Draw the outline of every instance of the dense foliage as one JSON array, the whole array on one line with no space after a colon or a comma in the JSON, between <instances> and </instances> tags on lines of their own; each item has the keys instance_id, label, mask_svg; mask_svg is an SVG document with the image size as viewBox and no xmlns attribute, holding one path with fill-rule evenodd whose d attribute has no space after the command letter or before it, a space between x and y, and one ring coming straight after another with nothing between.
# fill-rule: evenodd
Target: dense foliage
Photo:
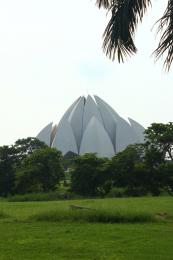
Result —
<instances>
[{"instance_id":1,"label":"dense foliage","mask_svg":"<svg viewBox=\"0 0 173 260\"><path fill-rule=\"evenodd\" d=\"M35 138L18 139L13 146L4 146L0 147L0 196L6 196L11 194L33 192L47 191L54 190L56 186L63 177L64 173L61 163L62 157L61 153L55 149L50 149L47 145Z\"/></svg>"},{"instance_id":2,"label":"dense foliage","mask_svg":"<svg viewBox=\"0 0 173 260\"><path fill-rule=\"evenodd\" d=\"M15 177L15 173L14 166L16 162L16 156L14 147L2 146L4 147L0 147L0 196L5 196L9 193L12 193L14 186Z\"/></svg>"},{"instance_id":3,"label":"dense foliage","mask_svg":"<svg viewBox=\"0 0 173 260\"><path fill-rule=\"evenodd\" d=\"M91 154L86 154L82 156L80 156L74 159L74 161L71 173L71 190L75 192L82 195L87 196L102 195L106 193L109 188L109 179L110 175L109 168L109 160L105 158L98 158L95 154L89 153Z\"/></svg>"},{"instance_id":4,"label":"dense foliage","mask_svg":"<svg viewBox=\"0 0 173 260\"><path fill-rule=\"evenodd\" d=\"M137 196L149 194L158 195L164 191L168 192L169 194L173 194L173 165L172 161L173 133L173 123L163 124L158 124L154 123L149 128L145 130L145 144L139 144L131 145L121 152L117 154L110 160L106 159L97 158L97 156L93 154L89 154L75 158L71 173L72 175L71 184L72 190L79 194L86 195L104 195L109 193L121 196Z\"/></svg>"},{"instance_id":5,"label":"dense foliage","mask_svg":"<svg viewBox=\"0 0 173 260\"><path fill-rule=\"evenodd\" d=\"M73 194L85 196L139 196L148 194L155 195L159 195L162 191L173 195L173 123L163 124L154 123L145 130L145 143L130 145L125 149L117 154L112 159L104 158L100 158L95 154L91 153L80 156L70 153L63 157L60 152L53 148L49 147L35 138L30 138L18 140L14 145L0 147L0 196L6 196L10 194L21 194L40 193L53 191L60 192L61 197L68 197ZM58 186L61 182L61 188Z\"/></svg>"},{"instance_id":6,"label":"dense foliage","mask_svg":"<svg viewBox=\"0 0 173 260\"><path fill-rule=\"evenodd\" d=\"M43 149L38 149L34 151L31 155L27 157L23 160L21 165L17 172L16 177L15 187L15 191L18 193L35 192L47 192L51 190L55 190L56 186L63 177L63 169L60 162L61 158L61 153L55 149L51 148L47 148Z\"/></svg>"}]
</instances>

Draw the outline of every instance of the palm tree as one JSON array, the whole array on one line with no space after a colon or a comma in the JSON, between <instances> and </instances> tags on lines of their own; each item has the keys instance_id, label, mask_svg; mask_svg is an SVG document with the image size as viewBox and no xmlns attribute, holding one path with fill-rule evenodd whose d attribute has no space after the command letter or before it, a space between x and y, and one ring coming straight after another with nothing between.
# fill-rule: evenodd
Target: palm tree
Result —
<instances>
[{"instance_id":1,"label":"palm tree","mask_svg":"<svg viewBox=\"0 0 173 260\"><path fill-rule=\"evenodd\" d=\"M103 35L104 39L103 44L103 49L106 54L109 58L113 60L117 57L119 62L124 62L124 58L131 55L136 53L137 49L134 42L134 37L137 26L139 21L141 21L147 9L151 4L152 0L95 0L99 8L103 7L111 13L111 17L109 22L105 30ZM154 52L156 60L160 58L166 52L166 58L164 64L165 69L169 71L173 58L173 0L168 0L167 7L162 17L156 22L159 24L158 28L158 32L161 32L161 36L159 44L157 48Z\"/></svg>"}]
</instances>

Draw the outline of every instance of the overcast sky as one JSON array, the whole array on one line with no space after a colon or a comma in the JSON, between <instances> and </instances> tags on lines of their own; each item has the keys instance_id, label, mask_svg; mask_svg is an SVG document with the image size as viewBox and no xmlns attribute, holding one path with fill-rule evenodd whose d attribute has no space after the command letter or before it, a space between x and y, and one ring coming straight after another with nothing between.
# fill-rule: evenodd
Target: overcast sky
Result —
<instances>
[{"instance_id":1,"label":"overcast sky","mask_svg":"<svg viewBox=\"0 0 173 260\"><path fill-rule=\"evenodd\" d=\"M0 121L0 145L11 144L20 138L37 135L42 128L51 121L58 122L65 111L78 96L88 93L96 94L105 100L123 117L130 117L139 122L145 127L149 126L152 122L166 122L173 121L172 107L173 87L173 69L168 74L163 71L161 62L155 64L151 53L157 45L156 30L151 31L153 24L162 14L168 0L153 0L153 8L149 10L142 24L138 28L138 32L136 36L136 42L138 49L138 54L130 59L124 64L118 64L107 59L102 51L102 35L108 19L104 10L99 10L95 5L95 0L70 0L66 1L58 0L0 0Z\"/></svg>"}]
</instances>

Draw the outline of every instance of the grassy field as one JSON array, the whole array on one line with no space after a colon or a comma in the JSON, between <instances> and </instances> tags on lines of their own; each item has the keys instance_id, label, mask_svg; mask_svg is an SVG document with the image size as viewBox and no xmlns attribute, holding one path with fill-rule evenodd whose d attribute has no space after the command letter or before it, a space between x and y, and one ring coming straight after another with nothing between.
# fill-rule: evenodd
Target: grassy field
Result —
<instances>
[{"instance_id":1,"label":"grassy field","mask_svg":"<svg viewBox=\"0 0 173 260\"><path fill-rule=\"evenodd\" d=\"M38 202L12 202L0 201L0 260L55 259L93 259L137 260L164 259L162 260L173 259L173 197L159 197L153 198L148 197L144 198L101 199L60 201ZM70 205L75 205L85 207L90 209L72 209Z\"/></svg>"}]
</instances>

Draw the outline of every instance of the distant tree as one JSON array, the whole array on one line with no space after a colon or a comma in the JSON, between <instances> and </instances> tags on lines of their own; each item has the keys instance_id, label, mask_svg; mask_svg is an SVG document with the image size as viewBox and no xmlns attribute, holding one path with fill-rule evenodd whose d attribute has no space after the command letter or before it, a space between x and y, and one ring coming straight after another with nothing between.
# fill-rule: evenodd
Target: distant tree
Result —
<instances>
[{"instance_id":1,"label":"distant tree","mask_svg":"<svg viewBox=\"0 0 173 260\"><path fill-rule=\"evenodd\" d=\"M15 176L17 169L21 164L24 158L29 155L34 151L41 148L45 148L48 146L47 145L35 138L27 137L29 138L24 139L20 139L16 141L14 145L10 146L4 146L0 147L0 194L1 196L5 196L14 192L14 184Z\"/></svg>"},{"instance_id":2,"label":"distant tree","mask_svg":"<svg viewBox=\"0 0 173 260\"><path fill-rule=\"evenodd\" d=\"M97 154L89 153L78 157L74 159L73 167L71 171L71 187L72 191L85 196L89 196L102 195L108 192L110 188L109 178L109 160L105 158L99 158L95 155Z\"/></svg>"},{"instance_id":3,"label":"distant tree","mask_svg":"<svg viewBox=\"0 0 173 260\"><path fill-rule=\"evenodd\" d=\"M165 163L160 165L158 169L159 173L161 177L161 182L162 188L163 188L171 195L173 195L173 163L171 162L167 162Z\"/></svg>"},{"instance_id":4,"label":"distant tree","mask_svg":"<svg viewBox=\"0 0 173 260\"><path fill-rule=\"evenodd\" d=\"M104 37L103 48L106 54L113 60L117 57L119 62L123 62L125 57L136 53L137 49L134 42L134 38L138 23L142 21L144 15L148 7L151 6L152 0L95 0L99 7L103 7L111 13L111 17L106 28L104 33ZM167 0L167 6L165 11L163 15L159 21L158 32L162 32L159 44L155 52L156 59L160 58L166 52L166 58L164 64L165 68L169 71L173 58L173 0Z\"/></svg>"},{"instance_id":5,"label":"distant tree","mask_svg":"<svg viewBox=\"0 0 173 260\"><path fill-rule=\"evenodd\" d=\"M136 196L143 195L147 193L151 193L154 195L159 195L160 191L160 177L159 172L155 169L145 162L145 145L141 144L131 145L129 146L121 152L116 155L112 158L112 171L113 187L121 187L126 188L126 195Z\"/></svg>"},{"instance_id":6,"label":"distant tree","mask_svg":"<svg viewBox=\"0 0 173 260\"><path fill-rule=\"evenodd\" d=\"M152 161L153 159L153 163L159 164L163 162L167 159L173 161L173 123L171 122L167 124L159 123L154 123L149 127L145 130L145 135L146 155L146 160L148 161Z\"/></svg>"},{"instance_id":7,"label":"distant tree","mask_svg":"<svg viewBox=\"0 0 173 260\"><path fill-rule=\"evenodd\" d=\"M157 168L160 164L164 163L165 159L164 153L162 151L155 147L151 145L151 146L147 144L145 146L145 154L144 158L146 165L147 165L152 168Z\"/></svg>"},{"instance_id":8,"label":"distant tree","mask_svg":"<svg viewBox=\"0 0 173 260\"><path fill-rule=\"evenodd\" d=\"M130 145L125 149L117 154L112 158L112 172L113 176L114 186L123 187L128 187L133 186L134 178L133 173L134 175L135 164L142 161L144 150L143 152L143 147L144 146L136 144L138 145Z\"/></svg>"},{"instance_id":9,"label":"distant tree","mask_svg":"<svg viewBox=\"0 0 173 260\"><path fill-rule=\"evenodd\" d=\"M19 139L15 142L14 147L15 151L14 149L16 155L18 159L18 161L22 161L26 156L31 154L37 149L41 149L49 147L43 142L42 142L36 138L30 137L27 138Z\"/></svg>"},{"instance_id":10,"label":"distant tree","mask_svg":"<svg viewBox=\"0 0 173 260\"><path fill-rule=\"evenodd\" d=\"M76 158L78 155L77 154L70 151L64 155L62 159L62 163L65 170L66 170L71 167L72 164L75 157Z\"/></svg>"},{"instance_id":11,"label":"distant tree","mask_svg":"<svg viewBox=\"0 0 173 260\"><path fill-rule=\"evenodd\" d=\"M15 151L13 146L4 146L0 147L0 196L5 196L12 193L14 189L15 170L16 158Z\"/></svg>"},{"instance_id":12,"label":"distant tree","mask_svg":"<svg viewBox=\"0 0 173 260\"><path fill-rule=\"evenodd\" d=\"M62 159L62 157L61 152L60 152L55 149L47 147L48 148L34 150L31 155L28 155L24 160L23 158L22 164L20 168L18 168L16 175L16 192L18 193L41 192L41 191L46 192L51 190L55 190L57 185L64 176L64 173L63 168L61 163Z\"/></svg>"},{"instance_id":13,"label":"distant tree","mask_svg":"<svg viewBox=\"0 0 173 260\"><path fill-rule=\"evenodd\" d=\"M164 172L161 173L158 169L154 168L151 167L144 162L139 162L135 164L133 175L132 173L134 184L133 182L133 187L131 187L131 191L129 188L129 193L130 193L134 195L144 195L148 193L153 194L151 195L158 196L160 193L162 188L164 187L163 182L164 176Z\"/></svg>"}]
</instances>

